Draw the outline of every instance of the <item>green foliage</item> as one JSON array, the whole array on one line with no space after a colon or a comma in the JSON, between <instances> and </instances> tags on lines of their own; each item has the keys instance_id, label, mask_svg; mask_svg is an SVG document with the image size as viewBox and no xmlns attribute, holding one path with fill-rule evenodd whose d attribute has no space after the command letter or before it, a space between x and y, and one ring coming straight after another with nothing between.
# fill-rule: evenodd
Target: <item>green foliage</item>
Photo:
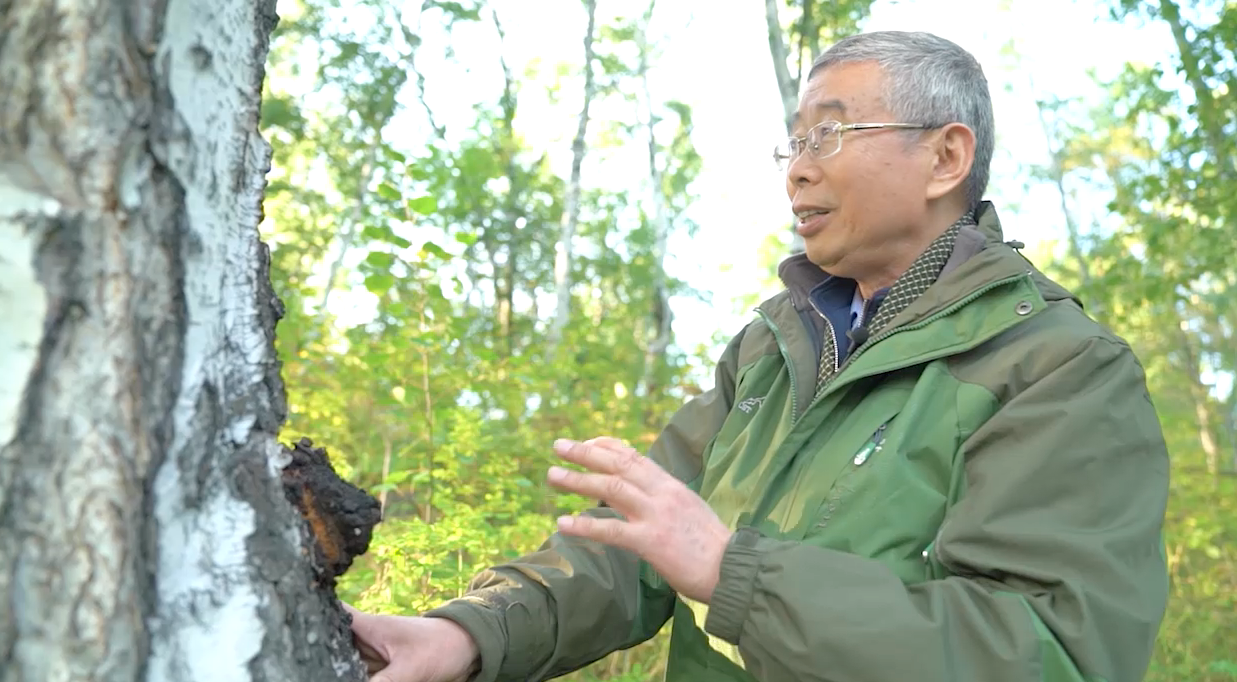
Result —
<instances>
[{"instance_id":1,"label":"green foliage","mask_svg":"<svg viewBox=\"0 0 1237 682\"><path fill-rule=\"evenodd\" d=\"M1104 97L1090 109L1078 103L1061 103L1054 108L1068 134L1057 160L1074 186L1097 186L1109 192L1106 219L1054 262L1056 274L1073 285L1095 314L1129 340L1143 361L1173 459L1172 488L1165 535L1172 593L1148 682L1237 680L1237 653L1232 644L1237 625L1237 393L1231 383L1237 372L1237 200L1237 107L1230 96L1237 84L1231 69L1219 71L1213 65L1233 62L1237 45L1237 7L1203 4L1185 18L1173 3L1124 0L1114 5L1114 15L1163 21L1174 36L1178 53L1169 64L1130 65L1114 81L1102 84Z\"/></svg>"}]
</instances>

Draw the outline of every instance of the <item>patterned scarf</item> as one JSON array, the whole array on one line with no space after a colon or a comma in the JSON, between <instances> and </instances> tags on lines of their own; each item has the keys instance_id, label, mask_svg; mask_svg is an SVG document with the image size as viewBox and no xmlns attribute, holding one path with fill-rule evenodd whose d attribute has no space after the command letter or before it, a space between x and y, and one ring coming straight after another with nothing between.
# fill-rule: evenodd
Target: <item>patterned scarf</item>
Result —
<instances>
[{"instance_id":1,"label":"patterned scarf","mask_svg":"<svg viewBox=\"0 0 1237 682\"><path fill-rule=\"evenodd\" d=\"M927 248L893 284L869 325L869 340L876 337L890 321L917 299L936 281L953 251L957 235L962 227L975 225L974 217L967 213L930 244ZM816 390L817 398L822 393L836 373L837 349L835 339L826 325L824 336Z\"/></svg>"}]
</instances>

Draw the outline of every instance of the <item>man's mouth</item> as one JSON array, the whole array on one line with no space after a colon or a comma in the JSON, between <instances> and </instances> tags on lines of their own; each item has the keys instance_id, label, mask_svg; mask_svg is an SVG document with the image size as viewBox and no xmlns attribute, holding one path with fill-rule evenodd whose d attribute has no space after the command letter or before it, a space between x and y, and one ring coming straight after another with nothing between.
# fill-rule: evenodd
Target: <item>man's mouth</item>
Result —
<instances>
[{"instance_id":1,"label":"man's mouth","mask_svg":"<svg viewBox=\"0 0 1237 682\"><path fill-rule=\"evenodd\" d=\"M807 210L798 212L794 215L801 221L804 221L816 215L826 214L830 212L826 210Z\"/></svg>"}]
</instances>

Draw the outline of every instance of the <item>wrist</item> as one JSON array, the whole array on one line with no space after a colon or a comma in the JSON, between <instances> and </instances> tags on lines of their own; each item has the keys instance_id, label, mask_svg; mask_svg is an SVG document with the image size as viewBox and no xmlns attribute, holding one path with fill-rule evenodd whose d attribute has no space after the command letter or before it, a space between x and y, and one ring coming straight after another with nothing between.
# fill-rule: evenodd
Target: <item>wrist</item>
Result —
<instances>
[{"instance_id":1,"label":"wrist","mask_svg":"<svg viewBox=\"0 0 1237 682\"><path fill-rule=\"evenodd\" d=\"M719 530L716 535L712 550L708 558L708 565L707 583L702 591L702 597L699 601L705 604L711 603L714 592L721 578L721 568L726 551L734 536L734 532L719 523Z\"/></svg>"},{"instance_id":2,"label":"wrist","mask_svg":"<svg viewBox=\"0 0 1237 682\"><path fill-rule=\"evenodd\" d=\"M479 646L473 637L464 627L452 620L443 618L442 620L448 627L452 634L452 650L465 652L463 657L467 661L466 674L471 675L479 671L481 666L481 659Z\"/></svg>"}]
</instances>

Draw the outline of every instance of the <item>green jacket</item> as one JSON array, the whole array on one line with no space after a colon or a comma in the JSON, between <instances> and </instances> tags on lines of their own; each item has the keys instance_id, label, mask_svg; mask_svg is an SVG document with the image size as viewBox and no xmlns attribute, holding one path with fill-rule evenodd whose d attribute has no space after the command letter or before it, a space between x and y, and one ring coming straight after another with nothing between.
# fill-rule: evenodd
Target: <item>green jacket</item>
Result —
<instances>
[{"instance_id":1,"label":"green jacket","mask_svg":"<svg viewBox=\"0 0 1237 682\"><path fill-rule=\"evenodd\" d=\"M628 552L554 535L539 551L478 575L469 594L427 614L456 620L476 638L481 652L480 681L539 680L560 675L650 638L673 616L667 680L671 682L902 682L1136 682L1146 673L1169 590L1161 537L1168 487L1168 454L1140 365L1126 343L1085 316L1076 300L1004 243L994 209L984 203L976 227L961 227L940 277L849 357L817 395L820 332L807 304L807 291L825 276L799 255L782 266L786 290L761 304L758 316L729 343L716 369L715 387L680 408L647 454L702 495L736 533L722 561L719 583L708 606L680 598L646 565Z\"/></svg>"}]
</instances>

